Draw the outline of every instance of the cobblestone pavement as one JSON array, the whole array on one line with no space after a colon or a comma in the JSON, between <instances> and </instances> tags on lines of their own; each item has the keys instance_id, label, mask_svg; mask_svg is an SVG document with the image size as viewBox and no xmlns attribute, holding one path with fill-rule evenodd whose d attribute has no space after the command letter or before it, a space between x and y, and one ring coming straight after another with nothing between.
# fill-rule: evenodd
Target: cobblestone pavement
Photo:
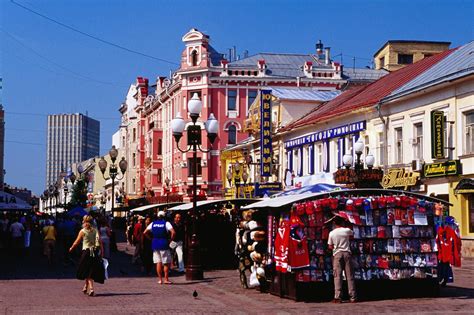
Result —
<instances>
[{"instance_id":1,"label":"cobblestone pavement","mask_svg":"<svg viewBox=\"0 0 474 315\"><path fill-rule=\"evenodd\" d=\"M88 297L81 293L83 282L74 278L75 266L63 266L58 259L54 268L48 267L38 248L29 253L23 258L16 259L4 251L0 251L0 312L6 314L130 314L134 313L177 314L315 314L351 313L355 314L408 313L442 314L459 313L471 314L474 307L474 260L463 260L463 267L454 269L455 282L442 290L439 298L393 299L360 302L356 304L333 304L329 302L306 303L293 301L253 290L245 290L240 287L238 273L234 270L207 271L203 282L186 282L183 275L172 277L173 285L159 285L155 277L147 277L142 274L139 267L131 264L132 247L120 242L118 252L112 254L110 270L110 278L104 285L96 284L96 297ZM199 293L197 299L192 296L194 289Z\"/></svg>"}]
</instances>

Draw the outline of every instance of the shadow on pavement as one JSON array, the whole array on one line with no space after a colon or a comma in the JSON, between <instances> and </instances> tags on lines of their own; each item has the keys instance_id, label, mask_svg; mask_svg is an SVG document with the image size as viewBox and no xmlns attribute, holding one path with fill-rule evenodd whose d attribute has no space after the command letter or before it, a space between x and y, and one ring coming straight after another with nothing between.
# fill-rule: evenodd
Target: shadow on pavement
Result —
<instances>
[{"instance_id":1,"label":"shadow on pavement","mask_svg":"<svg viewBox=\"0 0 474 315\"><path fill-rule=\"evenodd\" d=\"M443 297L448 297L462 299L474 299L474 289L452 286L448 285L440 290L440 296Z\"/></svg>"},{"instance_id":2,"label":"shadow on pavement","mask_svg":"<svg viewBox=\"0 0 474 315\"><path fill-rule=\"evenodd\" d=\"M148 295L151 293L140 292L138 293L99 293L94 295L97 296L103 296L101 297L110 296L135 296L144 295Z\"/></svg>"}]
</instances>

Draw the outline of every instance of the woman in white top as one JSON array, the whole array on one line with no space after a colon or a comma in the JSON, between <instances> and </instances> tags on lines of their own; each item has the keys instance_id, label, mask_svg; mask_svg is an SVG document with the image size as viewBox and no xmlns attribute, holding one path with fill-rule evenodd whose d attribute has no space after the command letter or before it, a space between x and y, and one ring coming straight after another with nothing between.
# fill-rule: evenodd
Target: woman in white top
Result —
<instances>
[{"instance_id":1,"label":"woman in white top","mask_svg":"<svg viewBox=\"0 0 474 315\"><path fill-rule=\"evenodd\" d=\"M104 252L103 257L109 260L110 256L110 241L111 231L109 226L106 220L102 219L100 222L99 227L99 231L100 237L102 241Z\"/></svg>"}]
</instances>

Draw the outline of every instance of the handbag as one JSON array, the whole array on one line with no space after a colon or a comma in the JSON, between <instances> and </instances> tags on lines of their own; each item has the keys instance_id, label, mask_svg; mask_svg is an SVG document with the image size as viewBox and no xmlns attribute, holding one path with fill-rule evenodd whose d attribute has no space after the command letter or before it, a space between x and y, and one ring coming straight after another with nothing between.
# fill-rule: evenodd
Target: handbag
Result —
<instances>
[{"instance_id":1,"label":"handbag","mask_svg":"<svg viewBox=\"0 0 474 315\"><path fill-rule=\"evenodd\" d=\"M108 269L107 269L109 264L108 260L106 258L102 258L102 261L104 269L104 279L108 280Z\"/></svg>"},{"instance_id":2,"label":"handbag","mask_svg":"<svg viewBox=\"0 0 474 315\"><path fill-rule=\"evenodd\" d=\"M257 278L257 273L256 268L252 268L254 269L251 274L250 276L249 283L249 288L251 288L258 287L260 284Z\"/></svg>"}]
</instances>

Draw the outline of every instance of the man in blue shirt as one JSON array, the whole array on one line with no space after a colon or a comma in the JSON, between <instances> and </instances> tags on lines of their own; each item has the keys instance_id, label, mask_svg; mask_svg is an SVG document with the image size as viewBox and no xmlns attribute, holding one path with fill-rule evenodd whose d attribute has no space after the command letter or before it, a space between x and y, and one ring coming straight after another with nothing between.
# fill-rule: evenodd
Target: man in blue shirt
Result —
<instances>
[{"instance_id":1,"label":"man in blue shirt","mask_svg":"<svg viewBox=\"0 0 474 315\"><path fill-rule=\"evenodd\" d=\"M159 280L159 284L165 283L166 284L171 284L172 282L168 280L169 269L169 265L171 262L171 256L169 244L170 241L174 240L175 232L170 222L165 221L165 211L158 211L158 219L149 224L145 230L144 233L147 237L152 236L153 263L156 263L156 269ZM163 283L162 270L164 271L164 281Z\"/></svg>"}]
</instances>

